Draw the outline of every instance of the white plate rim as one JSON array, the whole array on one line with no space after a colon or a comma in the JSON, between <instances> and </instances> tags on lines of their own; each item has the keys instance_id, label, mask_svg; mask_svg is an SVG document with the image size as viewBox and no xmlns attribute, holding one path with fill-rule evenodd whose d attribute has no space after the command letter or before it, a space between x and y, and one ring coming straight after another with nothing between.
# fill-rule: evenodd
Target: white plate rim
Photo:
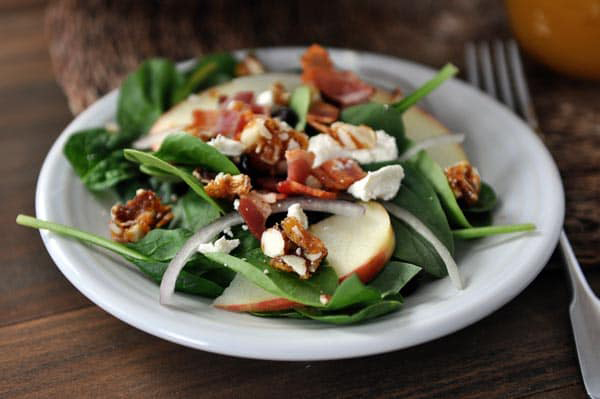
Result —
<instances>
[{"instance_id":1,"label":"white plate rim","mask_svg":"<svg viewBox=\"0 0 600 399\"><path fill-rule=\"evenodd\" d=\"M365 325L341 327L322 330L328 344L317 347L319 341L312 340L288 352L283 352L270 340L257 335L252 337L251 344L231 345L231 340L237 338L235 333L219 331L205 333L201 338L184 336L124 311L121 306L108 298L97 295L96 291L82 280L72 259L66 254L64 245L75 245L62 239L51 239L55 235L42 230L41 235L47 250L58 267L68 280L87 297L103 309L123 321L141 330L164 339L190 347L221 354L250 358L277 360L293 360L298 361L340 359L382 353L417 345L449 334L465 327L485 317L509 301L526 288L542 269L550 257L558 239L564 216L564 194L558 170L548 151L536 135L520 120L501 105L463 82L454 79L448 84L479 96L484 103L492 103L505 118L511 118L516 125L521 125L521 130L527 131L526 140L547 169L545 188L550 195L548 207L550 219L544 231L544 239L539 241L523 262L531 265L503 282L504 290L480 303L471 303L458 310L454 310L430 320L420 320L422 333L391 340L389 335L367 339L363 336L355 335L354 331L362 333ZM52 186L52 173L57 159L62 156L62 148L68 136L87 120L92 120L98 109L116 103L117 88L97 101L71 122L54 143L44 161L38 180L36 192L36 216L46 220L52 213L51 204L46 201ZM353 57L366 58L376 61L396 63L405 67L420 69L430 76L434 73L433 69L412 62L380 54L342 49L331 49L333 57ZM303 47L271 47L258 49L257 53L299 53ZM330 341L338 335L344 338L334 344ZM341 334L331 333L338 330Z\"/></svg>"}]
</instances>

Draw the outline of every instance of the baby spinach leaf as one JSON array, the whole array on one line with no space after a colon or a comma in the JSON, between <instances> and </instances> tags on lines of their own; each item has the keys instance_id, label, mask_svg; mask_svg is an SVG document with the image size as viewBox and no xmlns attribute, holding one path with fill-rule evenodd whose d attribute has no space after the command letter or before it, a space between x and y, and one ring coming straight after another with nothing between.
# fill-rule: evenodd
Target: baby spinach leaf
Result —
<instances>
[{"instance_id":1,"label":"baby spinach leaf","mask_svg":"<svg viewBox=\"0 0 600 399\"><path fill-rule=\"evenodd\" d=\"M497 201L497 197L495 192L489 184L482 182L478 200L474 205L469 207L465 209L466 212L471 213L480 213L492 211L496 205Z\"/></svg>"},{"instance_id":2,"label":"baby spinach leaf","mask_svg":"<svg viewBox=\"0 0 600 399\"><path fill-rule=\"evenodd\" d=\"M120 182L126 180L133 178L140 174L134 165L126 160L123 154L123 150L119 149L114 151L91 167L81 178L83 183L92 191L100 191L108 189L114 186Z\"/></svg>"},{"instance_id":3,"label":"baby spinach leaf","mask_svg":"<svg viewBox=\"0 0 600 399\"><path fill-rule=\"evenodd\" d=\"M395 311L401 307L402 302L391 300L384 300L367 306L354 312L348 311L340 313L331 313L317 309L311 308L297 308L296 311L300 314L308 318L322 322L340 325L353 324L365 321Z\"/></svg>"},{"instance_id":4,"label":"baby spinach leaf","mask_svg":"<svg viewBox=\"0 0 600 399\"><path fill-rule=\"evenodd\" d=\"M328 310L336 310L359 304L367 304L379 301L381 297L379 291L362 283L356 274L353 274L347 278L337 287L325 308Z\"/></svg>"},{"instance_id":5,"label":"baby spinach leaf","mask_svg":"<svg viewBox=\"0 0 600 399\"><path fill-rule=\"evenodd\" d=\"M381 300L389 296L398 294L403 287L415 276L422 270L422 268L412 264L403 262L392 261L388 263L376 277L376 278L369 283L369 287L376 289L380 294Z\"/></svg>"},{"instance_id":6,"label":"baby spinach leaf","mask_svg":"<svg viewBox=\"0 0 600 399\"><path fill-rule=\"evenodd\" d=\"M180 273L176 281L175 289L178 291L213 298L217 297L223 292L224 288L218 284L201 276L189 272L184 269ZM133 263L145 274L159 284L168 266L168 262L152 261L147 261L135 259L128 259Z\"/></svg>"},{"instance_id":7,"label":"baby spinach leaf","mask_svg":"<svg viewBox=\"0 0 600 399\"><path fill-rule=\"evenodd\" d=\"M291 95L289 105L291 109L295 112L298 118L298 122L296 124L295 129L299 131L304 131L306 124L306 118L310 107L311 99L311 88L305 85L302 85L295 88Z\"/></svg>"},{"instance_id":8,"label":"baby spinach leaf","mask_svg":"<svg viewBox=\"0 0 600 399\"><path fill-rule=\"evenodd\" d=\"M433 187L437 194L442 205L448 217L452 223L458 226L466 228L471 227L471 225L465 216L457 201L455 196L441 167L424 151L421 151L411 159L411 163L426 177Z\"/></svg>"},{"instance_id":9,"label":"baby spinach leaf","mask_svg":"<svg viewBox=\"0 0 600 399\"><path fill-rule=\"evenodd\" d=\"M176 214L180 213L180 226L191 231L196 231L208 224L216 220L220 215L217 209L216 209L210 204L197 196L194 192L190 190L184 196L180 198L174 208Z\"/></svg>"},{"instance_id":10,"label":"baby spinach leaf","mask_svg":"<svg viewBox=\"0 0 600 399\"><path fill-rule=\"evenodd\" d=\"M332 286L337 285L337 276L331 267L321 266L310 280L300 280L297 276L274 269L269 265L268 260L259 249L248 253L245 260L223 253L211 253L205 254L207 258L224 265L241 274L256 285L273 294L279 296L310 306L324 307L320 300L320 295L324 293L329 294ZM267 269L267 273L263 272Z\"/></svg>"},{"instance_id":11,"label":"baby spinach leaf","mask_svg":"<svg viewBox=\"0 0 600 399\"><path fill-rule=\"evenodd\" d=\"M139 171L149 176L153 177L162 182L166 182L171 183L179 182L180 180L179 178L169 173L163 171L159 169L146 165L139 165Z\"/></svg>"},{"instance_id":12,"label":"baby spinach leaf","mask_svg":"<svg viewBox=\"0 0 600 399\"><path fill-rule=\"evenodd\" d=\"M402 119L402 114L410 107L415 104L449 78L457 73L458 69L451 64L446 64L434 77L412 93L401 100L391 105L385 104L369 103L361 104L344 109L341 114L341 120L355 125L364 124L369 126L376 130L382 129L388 134L395 137L398 146L398 150L401 151L406 148L407 144L404 132L404 125Z\"/></svg>"},{"instance_id":13,"label":"baby spinach leaf","mask_svg":"<svg viewBox=\"0 0 600 399\"><path fill-rule=\"evenodd\" d=\"M507 234L512 233L534 231L537 227L533 224L514 224L512 225L500 225L481 227L476 227L465 229L454 230L453 234L455 238L464 239L472 239L484 237L501 234Z\"/></svg>"},{"instance_id":14,"label":"baby spinach leaf","mask_svg":"<svg viewBox=\"0 0 600 399\"><path fill-rule=\"evenodd\" d=\"M356 125L364 124L376 130L383 130L388 134L395 137L399 152L406 148L408 142L405 136L404 126L402 112L392 106L387 104L371 103L366 103L349 107L344 109L341 114L340 119L344 122Z\"/></svg>"},{"instance_id":15,"label":"baby spinach leaf","mask_svg":"<svg viewBox=\"0 0 600 399\"><path fill-rule=\"evenodd\" d=\"M173 93L172 100L174 104L186 99L190 94L206 88L226 81L232 79L235 75L235 68L237 64L237 60L229 53L213 53L205 56L198 60L195 66L189 72L184 75L183 82Z\"/></svg>"},{"instance_id":16,"label":"baby spinach leaf","mask_svg":"<svg viewBox=\"0 0 600 399\"><path fill-rule=\"evenodd\" d=\"M408 211L423 222L449 250L451 254L454 252L454 244L451 231L445 214L434 190L426 177L409 163L402 163L405 174L399 192L392 201Z\"/></svg>"},{"instance_id":17,"label":"baby spinach leaf","mask_svg":"<svg viewBox=\"0 0 600 399\"><path fill-rule=\"evenodd\" d=\"M152 125L161 115L167 109L172 105L173 92L181 83L182 78L171 61L163 59L152 59L142 63L140 67L128 76L121 87L117 108L117 121L121 130L130 140L134 140L149 131Z\"/></svg>"},{"instance_id":18,"label":"baby spinach leaf","mask_svg":"<svg viewBox=\"0 0 600 399\"><path fill-rule=\"evenodd\" d=\"M171 260L187 240L192 234L192 232L186 229L181 228L177 229L156 229L152 230L140 240L136 242L127 244L131 248L157 261L166 261Z\"/></svg>"},{"instance_id":19,"label":"baby spinach leaf","mask_svg":"<svg viewBox=\"0 0 600 399\"><path fill-rule=\"evenodd\" d=\"M177 132L166 137L158 151L154 153L154 156L170 163L198 166L206 168L215 172L221 172L236 175L240 173L238 169L230 159L215 148L201 140L191 135L181 132Z\"/></svg>"},{"instance_id":20,"label":"baby spinach leaf","mask_svg":"<svg viewBox=\"0 0 600 399\"><path fill-rule=\"evenodd\" d=\"M148 166L176 176L185 182L193 191L210 204L221 213L223 209L210 197L206 193L203 187L197 179L187 172L170 164L155 156L149 153L131 149L124 150L125 156L128 160Z\"/></svg>"},{"instance_id":21,"label":"baby spinach leaf","mask_svg":"<svg viewBox=\"0 0 600 399\"><path fill-rule=\"evenodd\" d=\"M246 257L250 252L260 248L261 245L260 242L248 229L244 230L239 226L237 226L231 229L235 238L240 240L240 245L232 251L232 255L242 258Z\"/></svg>"},{"instance_id":22,"label":"baby spinach leaf","mask_svg":"<svg viewBox=\"0 0 600 399\"><path fill-rule=\"evenodd\" d=\"M110 132L103 128L94 128L77 132L70 136L63 149L64 154L71 164L77 174L82 177L99 162L105 158L118 148L125 143L122 137L116 133Z\"/></svg>"},{"instance_id":23,"label":"baby spinach leaf","mask_svg":"<svg viewBox=\"0 0 600 399\"><path fill-rule=\"evenodd\" d=\"M427 273L436 277L443 277L447 275L447 270L445 264L431 244L413 229L404 223L392 217L391 221L396 240L396 244L392 258L405 262L419 266Z\"/></svg>"}]
</instances>

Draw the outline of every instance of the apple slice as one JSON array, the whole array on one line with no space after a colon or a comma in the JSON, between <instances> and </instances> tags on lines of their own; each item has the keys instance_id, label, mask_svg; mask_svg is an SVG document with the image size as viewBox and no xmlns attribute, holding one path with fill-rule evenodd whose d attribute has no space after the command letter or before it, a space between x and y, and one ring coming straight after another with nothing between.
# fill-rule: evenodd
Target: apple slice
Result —
<instances>
[{"instance_id":1,"label":"apple slice","mask_svg":"<svg viewBox=\"0 0 600 399\"><path fill-rule=\"evenodd\" d=\"M238 273L222 294L212 302L215 307L230 311L239 312L269 312L293 308L297 303L270 293L259 287Z\"/></svg>"},{"instance_id":2,"label":"apple slice","mask_svg":"<svg viewBox=\"0 0 600 399\"><path fill-rule=\"evenodd\" d=\"M339 277L340 281L355 273L365 283L369 281L376 276L390 258L395 246L395 238L387 211L377 202L362 203L365 207L365 212L361 217L333 216L329 217L310 227L310 231L319 237L324 243L328 251L327 261ZM238 273L232 282L219 297L214 300L213 305L219 308L231 311L244 312L252 311L263 312L282 310L294 307L298 304L270 293L257 286Z\"/></svg>"},{"instance_id":3,"label":"apple slice","mask_svg":"<svg viewBox=\"0 0 600 399\"><path fill-rule=\"evenodd\" d=\"M388 213L382 205L377 202L372 201L367 203L362 203L365 208L365 213L359 217L351 217L335 215L327 218L311 226L309 230L323 241L328 251L327 262L334 269L341 281L355 272L361 280L366 283L376 276L390 258L395 246L395 238Z\"/></svg>"}]
</instances>

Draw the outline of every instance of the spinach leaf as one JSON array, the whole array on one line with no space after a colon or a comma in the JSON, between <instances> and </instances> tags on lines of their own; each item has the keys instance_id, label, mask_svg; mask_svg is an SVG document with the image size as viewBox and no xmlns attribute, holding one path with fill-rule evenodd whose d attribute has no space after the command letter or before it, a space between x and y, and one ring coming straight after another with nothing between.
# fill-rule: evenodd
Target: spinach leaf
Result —
<instances>
[{"instance_id":1,"label":"spinach leaf","mask_svg":"<svg viewBox=\"0 0 600 399\"><path fill-rule=\"evenodd\" d=\"M179 178L169 173L163 171L159 169L146 165L139 165L139 171L158 180L162 182L171 183L179 182L180 180Z\"/></svg>"},{"instance_id":2,"label":"spinach leaf","mask_svg":"<svg viewBox=\"0 0 600 399\"><path fill-rule=\"evenodd\" d=\"M495 235L522 232L534 231L537 227L533 224L514 224L512 225L500 225L481 227L476 227L465 229L454 230L453 233L454 237L460 239L473 239Z\"/></svg>"},{"instance_id":3,"label":"spinach leaf","mask_svg":"<svg viewBox=\"0 0 600 399\"><path fill-rule=\"evenodd\" d=\"M223 292L224 288L218 284L197 274L191 273L184 268L177 277L175 288L178 291L213 298L217 297ZM157 283L161 283L162 277L168 266L168 262L152 261L147 261L136 259L128 259L133 263L145 274Z\"/></svg>"},{"instance_id":4,"label":"spinach leaf","mask_svg":"<svg viewBox=\"0 0 600 399\"><path fill-rule=\"evenodd\" d=\"M460 227L467 228L471 226L460 207L444 173L442 169L425 151L421 151L416 156L411 159L411 163L425 176L434 188L447 215L451 222Z\"/></svg>"},{"instance_id":5,"label":"spinach leaf","mask_svg":"<svg viewBox=\"0 0 600 399\"><path fill-rule=\"evenodd\" d=\"M381 299L394 295L399 294L400 290L415 276L422 270L422 268L412 264L403 262L391 261L381 271L368 285L373 288L379 291Z\"/></svg>"},{"instance_id":6,"label":"spinach leaf","mask_svg":"<svg viewBox=\"0 0 600 399\"><path fill-rule=\"evenodd\" d=\"M133 178L140 174L134 165L126 160L123 154L123 150L119 149L109 154L108 156L98 162L85 173L81 178L84 184L92 191L101 191L112 187L122 181Z\"/></svg>"},{"instance_id":7,"label":"spinach leaf","mask_svg":"<svg viewBox=\"0 0 600 399\"><path fill-rule=\"evenodd\" d=\"M386 300L374 303L354 312L332 313L312 308L297 308L296 311L300 314L308 318L322 322L340 325L353 324L365 321L395 311L401 307L402 302L394 300Z\"/></svg>"},{"instance_id":8,"label":"spinach leaf","mask_svg":"<svg viewBox=\"0 0 600 399\"><path fill-rule=\"evenodd\" d=\"M210 204L219 212L223 212L223 211L219 204L214 201L211 197L206 194L203 187L197 179L187 172L168 163L149 153L131 149L126 149L124 152L125 156L128 160L148 166L176 176L185 182L193 191Z\"/></svg>"},{"instance_id":9,"label":"spinach leaf","mask_svg":"<svg viewBox=\"0 0 600 399\"><path fill-rule=\"evenodd\" d=\"M248 253L245 260L223 253L209 253L204 255L211 260L221 263L239 273L258 286L271 293L306 305L318 307L324 307L319 298L321 294L332 294L331 289L337 285L337 276L332 268L322 265L310 280L301 280L292 274L280 271L273 268L269 265L267 256L266 258L259 249ZM263 272L267 269L267 273Z\"/></svg>"},{"instance_id":10,"label":"spinach leaf","mask_svg":"<svg viewBox=\"0 0 600 399\"><path fill-rule=\"evenodd\" d=\"M294 89L291 95L289 103L290 108L295 112L298 118L298 122L296 124L295 129L299 131L304 131L306 124L306 118L310 107L311 97L311 92L310 87L305 85L301 85Z\"/></svg>"},{"instance_id":11,"label":"spinach leaf","mask_svg":"<svg viewBox=\"0 0 600 399\"><path fill-rule=\"evenodd\" d=\"M408 144L404 132L404 125L402 119L402 114L410 107L415 104L449 78L457 73L458 69L451 64L446 64L434 77L412 93L401 100L391 105L385 104L369 103L361 104L344 109L341 114L341 120L355 125L364 124L369 126L376 130L384 130L386 133L395 137L400 153L404 150Z\"/></svg>"},{"instance_id":12,"label":"spinach leaf","mask_svg":"<svg viewBox=\"0 0 600 399\"><path fill-rule=\"evenodd\" d=\"M192 232L186 229L180 228L171 230L165 229L155 229L151 231L139 241L133 243L125 244L129 247L157 261L166 261L171 260L187 240L192 234Z\"/></svg>"},{"instance_id":13,"label":"spinach leaf","mask_svg":"<svg viewBox=\"0 0 600 399\"><path fill-rule=\"evenodd\" d=\"M186 73L183 79L184 81L174 92L172 98L172 103L177 103L187 98L190 94L203 89L232 79L235 75L235 68L237 64L237 60L229 53L214 53L201 58L190 72Z\"/></svg>"},{"instance_id":14,"label":"spinach leaf","mask_svg":"<svg viewBox=\"0 0 600 399\"><path fill-rule=\"evenodd\" d=\"M398 149L401 153L407 147L408 143L405 134L402 112L392 106L386 104L372 103L367 103L349 107L344 109L341 114L340 119L344 122L356 125L364 124L376 130L383 130L388 134L395 137Z\"/></svg>"},{"instance_id":15,"label":"spinach leaf","mask_svg":"<svg viewBox=\"0 0 600 399\"><path fill-rule=\"evenodd\" d=\"M173 209L180 226L191 231L196 231L208 224L216 220L220 215L218 211L212 205L198 197L194 192L190 190L177 202Z\"/></svg>"},{"instance_id":16,"label":"spinach leaf","mask_svg":"<svg viewBox=\"0 0 600 399\"><path fill-rule=\"evenodd\" d=\"M153 258L127 245L115 242L103 237L74 228L56 223L41 220L25 215L19 215L17 218L17 223L28 227L47 230L91 244L104 248L123 257L127 260L133 263L145 274L156 282L160 282L165 271L168 266L168 262L163 262ZM224 289L219 285L203 277L199 274L184 269L177 279L176 285L176 289L180 291L212 297L219 296ZM166 259L168 250L158 246L142 246L139 248L149 250L148 254L155 253Z\"/></svg>"},{"instance_id":17,"label":"spinach leaf","mask_svg":"<svg viewBox=\"0 0 600 399\"><path fill-rule=\"evenodd\" d=\"M447 219L436 194L426 177L409 163L402 163L405 174L399 192L392 201L408 211L423 222L449 250L451 254L454 252L454 244L451 231Z\"/></svg>"},{"instance_id":18,"label":"spinach leaf","mask_svg":"<svg viewBox=\"0 0 600 399\"><path fill-rule=\"evenodd\" d=\"M380 300L380 292L373 288L364 285L360 280L356 274L353 274L345 279L336 289L333 295L325 307L328 310L336 310L359 304L368 304L376 302Z\"/></svg>"},{"instance_id":19,"label":"spinach leaf","mask_svg":"<svg viewBox=\"0 0 600 399\"><path fill-rule=\"evenodd\" d=\"M178 132L167 136L161 145L160 149L154 153L154 156L164 161L171 163L204 167L215 172L221 172L236 175L240 173L238 169L230 159L215 148L207 144L201 140L191 135L182 132Z\"/></svg>"},{"instance_id":20,"label":"spinach leaf","mask_svg":"<svg viewBox=\"0 0 600 399\"><path fill-rule=\"evenodd\" d=\"M260 241L248 230L243 230L240 225L235 227L231 229L235 238L240 240L240 245L232 251L232 255L242 258L246 257L250 252L260 248L261 246Z\"/></svg>"},{"instance_id":21,"label":"spinach leaf","mask_svg":"<svg viewBox=\"0 0 600 399\"><path fill-rule=\"evenodd\" d=\"M465 208L465 212L470 213L479 213L488 212L494 209L496 205L497 201L497 197L495 192L491 186L484 182L482 182L481 189L479 195L478 201L472 206Z\"/></svg>"},{"instance_id":22,"label":"spinach leaf","mask_svg":"<svg viewBox=\"0 0 600 399\"><path fill-rule=\"evenodd\" d=\"M181 83L182 78L171 61L163 59L152 59L142 63L140 67L128 76L121 87L117 108L117 121L122 132L131 141L148 132L153 124L161 115L167 109L173 104L172 100L173 92Z\"/></svg>"},{"instance_id":23,"label":"spinach leaf","mask_svg":"<svg viewBox=\"0 0 600 399\"><path fill-rule=\"evenodd\" d=\"M436 277L443 277L447 275L447 270L445 264L431 244L413 229L409 226L398 220L392 217L391 221L396 239L396 244L392 258L405 262L419 266L427 273Z\"/></svg>"}]
</instances>

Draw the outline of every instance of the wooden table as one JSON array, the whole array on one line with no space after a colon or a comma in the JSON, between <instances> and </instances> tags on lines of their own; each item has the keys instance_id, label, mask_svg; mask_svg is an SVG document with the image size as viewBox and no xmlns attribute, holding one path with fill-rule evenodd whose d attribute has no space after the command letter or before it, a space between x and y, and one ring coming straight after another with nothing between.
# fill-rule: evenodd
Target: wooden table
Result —
<instances>
[{"instance_id":1,"label":"wooden table","mask_svg":"<svg viewBox=\"0 0 600 399\"><path fill-rule=\"evenodd\" d=\"M68 283L49 258L37 232L14 225L16 213L33 214L36 177L50 145L72 117L65 98L54 79L42 30L43 2L11 0L0 3L0 79L1 217L0 262L3 273L0 283L0 397L200 397L220 398L243 397L503 397L569 398L584 397L568 316L569 291L562 268L547 268L523 293L491 316L452 335L409 349L372 357L340 361L291 363L248 360L211 354L175 345L134 329L96 307ZM550 147L564 178L567 200L567 230L595 291L600 292L600 271L597 267L600 259L599 195L600 191L600 85L567 79L530 64L528 70L536 106ZM478 23L463 26L465 2L452 2L440 11L419 14L420 20L398 23L399 35L405 35L406 42L358 39L350 28L339 34L329 28L301 38L304 42L315 41L381 51L437 66L449 59L460 63L463 40L491 36L486 27ZM478 5L469 16L491 11L495 32L507 33L498 4ZM299 37L262 37L258 34L237 46L297 42ZM561 260L555 255L549 263L559 265Z\"/></svg>"}]
</instances>

